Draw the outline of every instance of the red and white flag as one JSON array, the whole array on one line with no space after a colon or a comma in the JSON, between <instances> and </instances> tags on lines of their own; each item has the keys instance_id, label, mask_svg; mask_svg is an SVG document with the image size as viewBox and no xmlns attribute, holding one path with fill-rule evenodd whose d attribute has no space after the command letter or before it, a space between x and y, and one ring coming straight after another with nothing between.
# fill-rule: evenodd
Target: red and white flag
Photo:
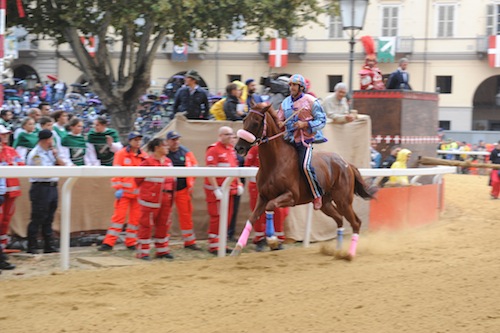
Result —
<instances>
[{"instance_id":1,"label":"red and white flag","mask_svg":"<svg viewBox=\"0 0 500 333\"><path fill-rule=\"evenodd\" d=\"M92 36L88 37L81 36L80 39L81 42L84 46L87 51L91 57L94 57L96 52L96 40L97 38Z\"/></svg>"},{"instance_id":2,"label":"red and white flag","mask_svg":"<svg viewBox=\"0 0 500 333\"><path fill-rule=\"evenodd\" d=\"M271 40L269 54L269 66L277 68L280 67L284 67L287 65L288 57L288 44L287 39L277 38Z\"/></svg>"},{"instance_id":3,"label":"red and white flag","mask_svg":"<svg viewBox=\"0 0 500 333\"><path fill-rule=\"evenodd\" d=\"M494 36L489 36L489 44L488 53L489 65L494 68L496 67L500 67L500 35L492 35Z\"/></svg>"}]
</instances>

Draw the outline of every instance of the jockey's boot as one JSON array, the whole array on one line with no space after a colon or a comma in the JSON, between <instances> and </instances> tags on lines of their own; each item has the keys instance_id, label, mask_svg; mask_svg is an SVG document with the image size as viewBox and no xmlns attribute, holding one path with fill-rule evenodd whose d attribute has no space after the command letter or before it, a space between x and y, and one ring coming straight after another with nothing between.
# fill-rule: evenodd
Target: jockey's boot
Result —
<instances>
[{"instance_id":1,"label":"jockey's boot","mask_svg":"<svg viewBox=\"0 0 500 333\"><path fill-rule=\"evenodd\" d=\"M321 209L322 205L322 197L318 197L313 200L314 209L317 210Z\"/></svg>"}]
</instances>

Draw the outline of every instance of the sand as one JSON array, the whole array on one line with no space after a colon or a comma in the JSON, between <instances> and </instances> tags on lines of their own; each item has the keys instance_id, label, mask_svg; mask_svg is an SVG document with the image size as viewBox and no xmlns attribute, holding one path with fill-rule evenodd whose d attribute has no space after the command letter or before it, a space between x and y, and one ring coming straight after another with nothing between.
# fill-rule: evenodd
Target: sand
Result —
<instances>
[{"instance_id":1,"label":"sand","mask_svg":"<svg viewBox=\"0 0 500 333\"><path fill-rule=\"evenodd\" d=\"M154 262L128 267L86 270L77 269L45 276L16 278L12 275L0 277L0 333L23 332L302 332L370 332L391 333L467 332L500 333L500 200L491 200L488 193L487 180L484 176L448 175L446 179L446 209L438 223L419 228L388 232L366 232L361 235L357 257L351 262L337 260L320 253L321 244L315 244L309 248L296 247L283 251L260 253L246 253L236 258L232 257L170 262Z\"/></svg>"}]
</instances>

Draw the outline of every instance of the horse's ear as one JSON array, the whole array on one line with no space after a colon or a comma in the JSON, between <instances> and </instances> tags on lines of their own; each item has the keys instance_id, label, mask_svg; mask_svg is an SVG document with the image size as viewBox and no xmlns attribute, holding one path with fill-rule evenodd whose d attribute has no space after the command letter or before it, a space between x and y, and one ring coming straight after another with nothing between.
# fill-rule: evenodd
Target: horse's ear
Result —
<instances>
[{"instance_id":1,"label":"horse's ear","mask_svg":"<svg viewBox=\"0 0 500 333\"><path fill-rule=\"evenodd\" d=\"M253 99L251 99L250 102L250 107L251 109L255 109L255 108L257 105Z\"/></svg>"},{"instance_id":2,"label":"horse's ear","mask_svg":"<svg viewBox=\"0 0 500 333\"><path fill-rule=\"evenodd\" d=\"M266 105L262 110L263 113L268 112L272 106L272 104L270 103Z\"/></svg>"}]
</instances>

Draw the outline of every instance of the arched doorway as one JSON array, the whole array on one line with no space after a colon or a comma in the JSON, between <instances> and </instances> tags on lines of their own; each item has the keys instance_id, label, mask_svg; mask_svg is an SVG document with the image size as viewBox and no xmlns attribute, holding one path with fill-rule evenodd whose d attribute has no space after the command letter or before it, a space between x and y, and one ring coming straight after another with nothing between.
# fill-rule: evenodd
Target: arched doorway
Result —
<instances>
[{"instance_id":1,"label":"arched doorway","mask_svg":"<svg viewBox=\"0 0 500 333\"><path fill-rule=\"evenodd\" d=\"M14 81L22 84L26 91L27 90L34 89L39 82L40 84L40 79L38 74L35 69L28 65L24 65L15 66L14 71Z\"/></svg>"},{"instance_id":2,"label":"arched doorway","mask_svg":"<svg viewBox=\"0 0 500 333\"><path fill-rule=\"evenodd\" d=\"M472 130L500 131L500 75L496 75L488 78L479 84L474 94L473 99L472 126Z\"/></svg>"}]
</instances>

